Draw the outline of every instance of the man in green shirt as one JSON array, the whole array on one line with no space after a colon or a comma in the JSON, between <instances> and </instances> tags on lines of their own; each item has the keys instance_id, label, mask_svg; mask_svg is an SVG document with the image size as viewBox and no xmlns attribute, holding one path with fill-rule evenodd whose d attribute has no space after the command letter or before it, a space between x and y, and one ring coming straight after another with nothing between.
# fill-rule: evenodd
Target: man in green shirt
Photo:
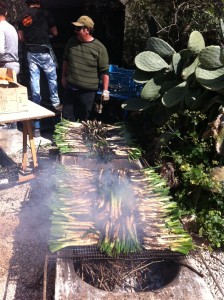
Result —
<instances>
[{"instance_id":1,"label":"man in green shirt","mask_svg":"<svg viewBox=\"0 0 224 300\"><path fill-rule=\"evenodd\" d=\"M96 93L99 87L99 82L101 77L103 87L102 96L105 100L109 100L109 93L108 89L109 81L109 62L107 50L101 42L93 37L93 33L94 23L92 19L87 16L81 16L77 21L72 23L75 27L76 36L72 37L68 42L66 46L63 58L62 79L62 84L65 89L65 92L63 102L63 110L62 117L71 121L84 121L88 120L93 106Z\"/></svg>"}]
</instances>

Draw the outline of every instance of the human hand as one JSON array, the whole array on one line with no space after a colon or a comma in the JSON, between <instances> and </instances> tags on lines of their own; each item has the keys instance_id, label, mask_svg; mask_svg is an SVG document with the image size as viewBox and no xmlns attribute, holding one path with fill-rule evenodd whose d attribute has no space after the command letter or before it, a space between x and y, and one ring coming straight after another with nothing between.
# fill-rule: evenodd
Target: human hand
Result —
<instances>
[{"instance_id":1,"label":"human hand","mask_svg":"<svg viewBox=\"0 0 224 300\"><path fill-rule=\"evenodd\" d=\"M109 96L110 92L107 90L103 90L102 95L101 97L103 101L108 101L110 98L110 94Z\"/></svg>"}]
</instances>

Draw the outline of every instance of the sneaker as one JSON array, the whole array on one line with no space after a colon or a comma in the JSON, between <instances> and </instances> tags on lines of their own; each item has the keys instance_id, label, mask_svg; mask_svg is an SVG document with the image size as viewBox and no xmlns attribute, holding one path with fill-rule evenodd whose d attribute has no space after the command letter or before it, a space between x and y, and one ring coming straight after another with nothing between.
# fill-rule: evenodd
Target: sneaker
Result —
<instances>
[{"instance_id":1,"label":"sneaker","mask_svg":"<svg viewBox=\"0 0 224 300\"><path fill-rule=\"evenodd\" d=\"M59 112L62 112L63 107L64 106L60 104L55 106L54 105L54 109Z\"/></svg>"},{"instance_id":2,"label":"sneaker","mask_svg":"<svg viewBox=\"0 0 224 300\"><path fill-rule=\"evenodd\" d=\"M40 130L41 129L34 129L33 134L33 136L37 138L37 137L41 137Z\"/></svg>"}]
</instances>

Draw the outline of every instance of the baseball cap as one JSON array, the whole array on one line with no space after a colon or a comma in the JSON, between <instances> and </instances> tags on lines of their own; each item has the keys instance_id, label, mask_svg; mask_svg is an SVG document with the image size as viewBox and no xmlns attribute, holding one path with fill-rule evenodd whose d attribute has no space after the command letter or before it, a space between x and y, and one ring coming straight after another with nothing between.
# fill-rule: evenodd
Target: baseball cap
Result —
<instances>
[{"instance_id":1,"label":"baseball cap","mask_svg":"<svg viewBox=\"0 0 224 300\"><path fill-rule=\"evenodd\" d=\"M78 26L84 26L89 28L93 28L94 27L94 23L92 19L90 17L86 16L81 16L81 18L80 16L76 22L72 22L73 25Z\"/></svg>"}]
</instances>

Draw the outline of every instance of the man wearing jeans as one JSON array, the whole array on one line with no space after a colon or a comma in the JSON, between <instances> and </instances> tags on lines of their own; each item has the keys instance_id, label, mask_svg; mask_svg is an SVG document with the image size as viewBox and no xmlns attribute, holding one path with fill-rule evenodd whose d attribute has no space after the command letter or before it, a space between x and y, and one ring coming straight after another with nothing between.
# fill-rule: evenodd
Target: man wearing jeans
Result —
<instances>
[{"instance_id":1,"label":"man wearing jeans","mask_svg":"<svg viewBox=\"0 0 224 300\"><path fill-rule=\"evenodd\" d=\"M40 0L25 0L29 8L24 13L22 18L18 24L18 29L19 41L27 43L27 57L30 75L30 80L32 97L32 101L38 104L41 104L40 85L40 70L43 70L47 78L50 95L51 104L57 111L61 111L60 100L58 94L58 89L56 67L57 63L50 43L49 35L53 36L57 36L58 34L54 21L50 13L40 7ZM34 127L37 129L41 128L39 122L35 122ZM39 131L35 129L35 135L39 136Z\"/></svg>"}]
</instances>

